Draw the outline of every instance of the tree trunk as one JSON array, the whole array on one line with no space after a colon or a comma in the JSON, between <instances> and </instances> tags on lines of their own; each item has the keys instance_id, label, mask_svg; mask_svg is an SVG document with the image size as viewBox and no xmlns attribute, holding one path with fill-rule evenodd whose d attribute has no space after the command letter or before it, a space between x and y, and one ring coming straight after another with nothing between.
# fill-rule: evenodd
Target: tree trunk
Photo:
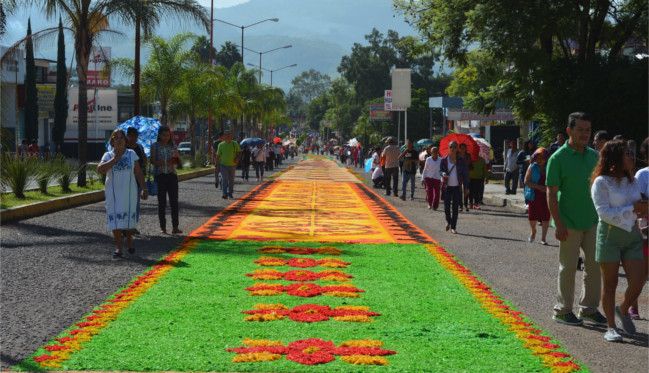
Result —
<instances>
[{"instance_id":1,"label":"tree trunk","mask_svg":"<svg viewBox=\"0 0 649 373\"><path fill-rule=\"evenodd\" d=\"M81 187L86 187L86 173L88 132L87 121L88 113L87 90L87 71L88 67L91 43L85 32L81 31L75 43L77 64L77 71L79 83L78 96L78 156L80 168L78 174L77 186Z\"/></svg>"},{"instance_id":2,"label":"tree trunk","mask_svg":"<svg viewBox=\"0 0 649 373\"><path fill-rule=\"evenodd\" d=\"M140 78L141 62L140 58L141 40L141 22L139 14L135 21L135 44L134 67L134 80L133 84L134 104L134 116L140 115Z\"/></svg>"}]
</instances>

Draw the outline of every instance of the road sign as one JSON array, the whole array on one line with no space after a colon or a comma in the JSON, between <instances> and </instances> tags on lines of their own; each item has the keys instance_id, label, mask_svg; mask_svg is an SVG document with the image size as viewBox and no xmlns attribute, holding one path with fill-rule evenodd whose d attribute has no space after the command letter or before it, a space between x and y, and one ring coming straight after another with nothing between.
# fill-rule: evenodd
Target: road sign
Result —
<instances>
[{"instance_id":1,"label":"road sign","mask_svg":"<svg viewBox=\"0 0 649 373\"><path fill-rule=\"evenodd\" d=\"M394 106L398 106L404 108L409 108L411 105L411 69L393 69L391 73L392 79L392 102Z\"/></svg>"},{"instance_id":2,"label":"road sign","mask_svg":"<svg viewBox=\"0 0 649 373\"><path fill-rule=\"evenodd\" d=\"M391 120L392 115L390 111L386 110L385 111L385 106L381 104L371 104L369 105L370 115L370 120L382 121L386 121Z\"/></svg>"}]
</instances>

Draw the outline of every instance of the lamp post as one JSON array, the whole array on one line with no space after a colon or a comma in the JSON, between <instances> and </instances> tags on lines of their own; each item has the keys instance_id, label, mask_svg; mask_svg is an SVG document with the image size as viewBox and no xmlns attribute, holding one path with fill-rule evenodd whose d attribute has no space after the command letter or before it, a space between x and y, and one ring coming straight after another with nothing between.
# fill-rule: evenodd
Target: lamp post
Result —
<instances>
[{"instance_id":1,"label":"lamp post","mask_svg":"<svg viewBox=\"0 0 649 373\"><path fill-rule=\"evenodd\" d=\"M270 82L271 88L273 85L273 73L279 71L289 68L298 66L296 65L298 64L292 64L276 69L267 69L262 67L260 70L263 70L267 72L270 72ZM248 65L253 67L257 67L256 65L249 63L248 64Z\"/></svg>"},{"instance_id":2,"label":"lamp post","mask_svg":"<svg viewBox=\"0 0 649 373\"><path fill-rule=\"evenodd\" d=\"M220 19L214 18L211 20L220 22L241 29L241 63L244 64L244 31L245 29L259 24L268 21L277 22L280 20L277 18L270 18L266 19L247 25L237 25Z\"/></svg>"},{"instance_id":3,"label":"lamp post","mask_svg":"<svg viewBox=\"0 0 649 373\"><path fill-rule=\"evenodd\" d=\"M245 48L246 50L259 54L259 82L261 83L262 60L262 55L265 54L279 50L284 49L292 48L292 45L285 45L285 46L272 49L264 51L257 51L247 48Z\"/></svg>"}]
</instances>

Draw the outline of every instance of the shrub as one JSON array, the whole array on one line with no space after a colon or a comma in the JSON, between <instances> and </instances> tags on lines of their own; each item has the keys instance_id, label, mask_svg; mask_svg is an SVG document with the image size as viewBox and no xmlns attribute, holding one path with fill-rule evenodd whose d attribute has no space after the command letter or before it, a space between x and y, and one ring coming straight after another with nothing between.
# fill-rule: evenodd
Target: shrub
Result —
<instances>
[{"instance_id":1,"label":"shrub","mask_svg":"<svg viewBox=\"0 0 649 373\"><path fill-rule=\"evenodd\" d=\"M4 188L10 188L14 195L20 199L24 199L27 186L35 177L38 171L38 163L37 159L30 157L24 158L18 157L12 154L5 154L1 156L0 169L0 182Z\"/></svg>"},{"instance_id":2,"label":"shrub","mask_svg":"<svg viewBox=\"0 0 649 373\"><path fill-rule=\"evenodd\" d=\"M56 158L54 162L55 166L56 177L61 188L64 193L68 193L71 192L70 186L74 178L77 174L80 168L77 162L72 161L68 160L61 156Z\"/></svg>"},{"instance_id":3,"label":"shrub","mask_svg":"<svg viewBox=\"0 0 649 373\"><path fill-rule=\"evenodd\" d=\"M51 182L55 179L56 175L56 171L55 167L54 162L50 161L40 161L38 164L36 178L38 184L39 190L42 194L48 194L48 187Z\"/></svg>"}]
</instances>

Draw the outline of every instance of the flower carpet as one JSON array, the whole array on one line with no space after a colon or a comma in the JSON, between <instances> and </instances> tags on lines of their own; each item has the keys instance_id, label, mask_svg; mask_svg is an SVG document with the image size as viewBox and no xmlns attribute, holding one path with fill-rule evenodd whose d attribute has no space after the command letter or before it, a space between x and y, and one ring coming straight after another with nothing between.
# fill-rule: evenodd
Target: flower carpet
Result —
<instances>
[{"instance_id":1,"label":"flower carpet","mask_svg":"<svg viewBox=\"0 0 649 373\"><path fill-rule=\"evenodd\" d=\"M440 246L367 187L350 177L351 173L324 158L314 157L302 162L273 181L266 182L192 232L184 244L141 275L14 368L22 370L224 371L309 372L354 372L359 371L424 372L474 371L493 372L564 372L588 370Z\"/></svg>"}]
</instances>

